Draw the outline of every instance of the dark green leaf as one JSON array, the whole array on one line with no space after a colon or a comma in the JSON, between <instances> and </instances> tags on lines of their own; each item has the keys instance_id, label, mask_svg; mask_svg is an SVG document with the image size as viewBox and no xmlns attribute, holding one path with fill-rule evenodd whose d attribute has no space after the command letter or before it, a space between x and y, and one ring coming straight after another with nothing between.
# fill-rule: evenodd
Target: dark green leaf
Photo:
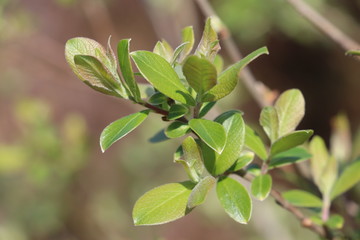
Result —
<instances>
[{"instance_id":1,"label":"dark green leaf","mask_svg":"<svg viewBox=\"0 0 360 240\"><path fill-rule=\"evenodd\" d=\"M216 103L217 102L209 102L202 104L202 105L200 109L199 115L199 119L200 118L204 117L213 107Z\"/></svg>"},{"instance_id":2,"label":"dark green leaf","mask_svg":"<svg viewBox=\"0 0 360 240\"><path fill-rule=\"evenodd\" d=\"M194 132L210 147L220 154L223 150L225 146L226 140L226 133L224 127L220 124L219 123L208 120L202 119L193 119L189 121L189 125Z\"/></svg>"},{"instance_id":3,"label":"dark green leaf","mask_svg":"<svg viewBox=\"0 0 360 240\"><path fill-rule=\"evenodd\" d=\"M147 192L141 197L137 201L133 209L133 218L135 226L144 225L152 225L161 224L173 221L182 217L189 213L190 211L187 207L188 199L195 184L188 181L189 182L176 183L172 183L160 186L151 190Z\"/></svg>"},{"instance_id":4,"label":"dark green leaf","mask_svg":"<svg viewBox=\"0 0 360 240\"><path fill-rule=\"evenodd\" d=\"M213 64L209 61L205 59L202 59L194 55L189 57L188 57L184 64L183 68L183 72L189 85L198 93L201 94L207 91L216 85L217 77L217 73L215 68Z\"/></svg>"},{"instance_id":5,"label":"dark green leaf","mask_svg":"<svg viewBox=\"0 0 360 240\"><path fill-rule=\"evenodd\" d=\"M292 190L282 193L282 196L291 204L295 206L300 207L321 208L322 206L322 200L318 197L308 192L300 190Z\"/></svg>"},{"instance_id":6,"label":"dark green leaf","mask_svg":"<svg viewBox=\"0 0 360 240\"><path fill-rule=\"evenodd\" d=\"M251 185L251 189L252 195L256 198L261 201L265 200L268 196L271 190L272 184L272 179L270 175L268 174L264 174L266 175L260 175L255 177L252 182Z\"/></svg>"},{"instance_id":7,"label":"dark green leaf","mask_svg":"<svg viewBox=\"0 0 360 240\"><path fill-rule=\"evenodd\" d=\"M295 147L302 144L310 138L313 134L313 130L301 130L299 131L295 131L282 137L277 140L272 144L270 152L271 152L271 156L275 156L275 155Z\"/></svg>"},{"instance_id":8,"label":"dark green leaf","mask_svg":"<svg viewBox=\"0 0 360 240\"><path fill-rule=\"evenodd\" d=\"M125 82L127 86L135 100L135 101L139 102L141 101L141 97L139 89L137 84L135 80L134 74L132 69L129 54L129 49L130 39L122 39L118 44L117 49L119 61L120 69Z\"/></svg>"},{"instance_id":9,"label":"dark green leaf","mask_svg":"<svg viewBox=\"0 0 360 240\"><path fill-rule=\"evenodd\" d=\"M168 97L163 94L159 92L157 92L153 94L149 99L149 103L151 103L153 105L159 105L163 103L166 103L168 99Z\"/></svg>"},{"instance_id":10,"label":"dark green leaf","mask_svg":"<svg viewBox=\"0 0 360 240\"><path fill-rule=\"evenodd\" d=\"M260 117L260 123L264 130L267 135L273 144L278 138L278 131L279 125L278 120L278 116L275 108L271 106L267 106L262 109Z\"/></svg>"},{"instance_id":11,"label":"dark green leaf","mask_svg":"<svg viewBox=\"0 0 360 240\"><path fill-rule=\"evenodd\" d=\"M304 115L305 111L305 101L303 96L300 90L296 89L290 89L281 94L274 106L276 110L278 117L279 126L278 131L278 137L281 137L295 130L295 129L302 119Z\"/></svg>"},{"instance_id":12,"label":"dark green leaf","mask_svg":"<svg viewBox=\"0 0 360 240\"><path fill-rule=\"evenodd\" d=\"M307 160L311 158L311 154L309 154L304 148L298 147L296 147L291 149L272 156L271 161L269 165L269 169L280 167L298 162L299 162Z\"/></svg>"},{"instance_id":13,"label":"dark green leaf","mask_svg":"<svg viewBox=\"0 0 360 240\"><path fill-rule=\"evenodd\" d=\"M129 115L118 120L117 120L106 127L102 132L100 138L100 145L103 152L109 148L112 144L128 134L128 133L132 131L142 123L147 117L150 111L149 110L145 110L140 112Z\"/></svg>"},{"instance_id":14,"label":"dark green leaf","mask_svg":"<svg viewBox=\"0 0 360 240\"><path fill-rule=\"evenodd\" d=\"M174 120L179 118L183 116L188 113L188 108L182 105L178 104L175 104L170 107L169 113L167 118L170 120Z\"/></svg>"},{"instance_id":15,"label":"dark green leaf","mask_svg":"<svg viewBox=\"0 0 360 240\"><path fill-rule=\"evenodd\" d=\"M202 99L203 102L211 102L216 101L226 96L232 92L235 88L237 84L239 71L248 64L259 56L263 54L268 54L268 51L266 47L263 47L253 52L238 62L229 67L219 75L218 80L218 84L205 93Z\"/></svg>"},{"instance_id":16,"label":"dark green leaf","mask_svg":"<svg viewBox=\"0 0 360 240\"><path fill-rule=\"evenodd\" d=\"M188 133L190 132L190 126L185 123L177 121L175 121L170 124L165 131L165 135L169 138L177 138L183 136Z\"/></svg>"},{"instance_id":17,"label":"dark green leaf","mask_svg":"<svg viewBox=\"0 0 360 240\"><path fill-rule=\"evenodd\" d=\"M333 199L338 196L345 192L355 185L357 183L360 181L360 159L358 159L358 160L351 164L347 167L345 169L341 174L339 178L336 182L332 190L331 195L331 199Z\"/></svg>"},{"instance_id":18,"label":"dark green leaf","mask_svg":"<svg viewBox=\"0 0 360 240\"><path fill-rule=\"evenodd\" d=\"M218 180L216 191L217 189L217 195L220 202L222 206L225 210L228 215L238 222L244 224L248 223L251 217L252 207L252 203L249 194L244 186L237 181L229 177L225 177Z\"/></svg>"},{"instance_id":19,"label":"dark green leaf","mask_svg":"<svg viewBox=\"0 0 360 240\"><path fill-rule=\"evenodd\" d=\"M248 126L246 124L245 139L245 146L254 152L263 160L266 161L268 156L267 157L267 152L265 148L265 146L258 134L252 129Z\"/></svg>"},{"instance_id":20,"label":"dark green leaf","mask_svg":"<svg viewBox=\"0 0 360 240\"><path fill-rule=\"evenodd\" d=\"M208 177L203 178L194 188L191 193L188 200L187 207L191 209L204 203L205 200L208 193L212 188L216 182L216 180L215 178L211 176L206 176Z\"/></svg>"},{"instance_id":21,"label":"dark green leaf","mask_svg":"<svg viewBox=\"0 0 360 240\"><path fill-rule=\"evenodd\" d=\"M142 74L156 89L164 94L169 97L182 103L194 106L195 102L191 95L182 83L180 79L175 71L171 66L165 59L154 53L145 51L138 51L130 53L135 63Z\"/></svg>"}]
</instances>

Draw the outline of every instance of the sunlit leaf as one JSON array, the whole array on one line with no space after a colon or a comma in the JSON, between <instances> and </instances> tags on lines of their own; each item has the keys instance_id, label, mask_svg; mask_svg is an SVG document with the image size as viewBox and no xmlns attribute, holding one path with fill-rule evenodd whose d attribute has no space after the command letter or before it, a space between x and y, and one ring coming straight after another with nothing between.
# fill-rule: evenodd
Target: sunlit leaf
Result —
<instances>
[{"instance_id":1,"label":"sunlit leaf","mask_svg":"<svg viewBox=\"0 0 360 240\"><path fill-rule=\"evenodd\" d=\"M330 149L331 155L333 155L338 161L343 162L350 160L352 147L351 138L350 124L348 119L345 114L338 114L337 116L332 119L331 123L332 129L330 141Z\"/></svg>"},{"instance_id":2,"label":"sunlit leaf","mask_svg":"<svg viewBox=\"0 0 360 240\"><path fill-rule=\"evenodd\" d=\"M180 44L174 51L173 56L170 62L172 66L174 66L176 62L177 62L180 57L181 54L189 43L187 42Z\"/></svg>"},{"instance_id":3,"label":"sunlit leaf","mask_svg":"<svg viewBox=\"0 0 360 240\"><path fill-rule=\"evenodd\" d=\"M282 193L282 196L291 204L298 207L310 207L321 208L322 206L322 200L318 197L308 192L300 190L292 190Z\"/></svg>"},{"instance_id":4,"label":"sunlit leaf","mask_svg":"<svg viewBox=\"0 0 360 240\"><path fill-rule=\"evenodd\" d=\"M208 18L205 25L202 37L196 50L195 54L199 56L200 57L204 57L212 61L217 53L220 49L220 47L218 37L216 31L212 28L211 23L211 18Z\"/></svg>"},{"instance_id":5,"label":"sunlit leaf","mask_svg":"<svg viewBox=\"0 0 360 240\"><path fill-rule=\"evenodd\" d=\"M336 182L331 192L331 199L333 199L340 195L348 190L360 181L360 159L357 160L345 168Z\"/></svg>"},{"instance_id":6,"label":"sunlit leaf","mask_svg":"<svg viewBox=\"0 0 360 240\"><path fill-rule=\"evenodd\" d=\"M278 130L278 137L281 137L295 130L298 125L302 119L305 113L305 101L303 96L300 90L296 89L290 89L281 94L274 106L277 112L279 125Z\"/></svg>"},{"instance_id":7,"label":"sunlit leaf","mask_svg":"<svg viewBox=\"0 0 360 240\"><path fill-rule=\"evenodd\" d=\"M190 132L190 126L185 123L177 121L176 121L174 122L173 122L167 127L165 131L165 135L169 138L177 138L183 136L188 133Z\"/></svg>"},{"instance_id":8,"label":"sunlit leaf","mask_svg":"<svg viewBox=\"0 0 360 240\"><path fill-rule=\"evenodd\" d=\"M109 148L112 144L128 134L128 133L132 131L142 123L147 117L150 111L149 110L145 110L140 112L129 115L118 120L117 120L106 127L102 132L100 138L100 145L103 152Z\"/></svg>"},{"instance_id":9,"label":"sunlit leaf","mask_svg":"<svg viewBox=\"0 0 360 240\"><path fill-rule=\"evenodd\" d=\"M240 170L248 165L253 161L255 154L253 152L247 151L242 151L242 152L239 157L235 163L228 171L231 172L235 172Z\"/></svg>"},{"instance_id":10,"label":"sunlit leaf","mask_svg":"<svg viewBox=\"0 0 360 240\"><path fill-rule=\"evenodd\" d=\"M211 148L215 150L216 152L221 153L224 149L226 141L226 133L224 127L220 124L219 123L208 120L202 119L193 119L189 121L189 125L194 132Z\"/></svg>"},{"instance_id":11,"label":"sunlit leaf","mask_svg":"<svg viewBox=\"0 0 360 240\"><path fill-rule=\"evenodd\" d=\"M222 57L220 55L216 55L214 59L214 62L213 63L216 69L218 74L222 72L223 70L224 65L224 61Z\"/></svg>"},{"instance_id":12,"label":"sunlit leaf","mask_svg":"<svg viewBox=\"0 0 360 240\"><path fill-rule=\"evenodd\" d=\"M145 51L138 51L130 53L135 63L142 74L156 89L164 94L169 97L182 103L194 106L195 102L191 95L182 83L177 74L171 66L165 59L154 53Z\"/></svg>"},{"instance_id":13,"label":"sunlit leaf","mask_svg":"<svg viewBox=\"0 0 360 240\"><path fill-rule=\"evenodd\" d=\"M266 47L263 47L253 52L238 62L229 67L219 75L217 85L216 85L204 94L204 96L202 99L203 102L211 102L216 101L226 96L232 92L235 88L237 84L239 71L248 64L259 56L263 54L268 54L268 51Z\"/></svg>"},{"instance_id":14,"label":"sunlit leaf","mask_svg":"<svg viewBox=\"0 0 360 240\"><path fill-rule=\"evenodd\" d=\"M277 112L275 108L271 106L267 106L262 109L260 116L260 123L264 130L267 135L273 144L278 138L278 134L279 124Z\"/></svg>"},{"instance_id":15,"label":"sunlit leaf","mask_svg":"<svg viewBox=\"0 0 360 240\"><path fill-rule=\"evenodd\" d=\"M174 50L172 48L169 43L165 40L161 40L163 41L158 41L155 46L153 50L153 52L159 55L169 62L170 63L172 59Z\"/></svg>"},{"instance_id":16,"label":"sunlit leaf","mask_svg":"<svg viewBox=\"0 0 360 240\"><path fill-rule=\"evenodd\" d=\"M202 105L200 109L199 116L199 118L205 117L204 116L215 106L216 102L209 102L202 104Z\"/></svg>"},{"instance_id":17,"label":"sunlit leaf","mask_svg":"<svg viewBox=\"0 0 360 240\"><path fill-rule=\"evenodd\" d=\"M222 206L225 210L228 215L236 221L243 224L247 224L251 217L252 207L252 203L248 192L244 186L237 181L229 177L224 177L219 179L216 189L218 198Z\"/></svg>"},{"instance_id":18,"label":"sunlit leaf","mask_svg":"<svg viewBox=\"0 0 360 240\"><path fill-rule=\"evenodd\" d=\"M208 177L203 178L193 189L189 197L188 204L187 202L187 207L191 209L204 203L205 200L208 193L213 187L216 182L216 180L215 178L211 176L206 176Z\"/></svg>"},{"instance_id":19,"label":"sunlit leaf","mask_svg":"<svg viewBox=\"0 0 360 240\"><path fill-rule=\"evenodd\" d=\"M310 138L313 134L313 130L298 130L300 131L295 131L282 137L281 137L272 144L270 152L272 157L273 156L280 153L295 147L302 144Z\"/></svg>"},{"instance_id":20,"label":"sunlit leaf","mask_svg":"<svg viewBox=\"0 0 360 240\"><path fill-rule=\"evenodd\" d=\"M202 160L201 152L200 148L196 142L193 137L189 136L183 141L182 146L183 155L184 160L188 163L190 167L194 168L194 169L199 177L203 172L204 168L204 166Z\"/></svg>"},{"instance_id":21,"label":"sunlit leaf","mask_svg":"<svg viewBox=\"0 0 360 240\"><path fill-rule=\"evenodd\" d=\"M194 34L193 27L191 26L187 26L189 27L185 27L182 31L182 42L185 43L187 42L188 43L185 47L181 55L181 60L182 60L192 51L194 44Z\"/></svg>"},{"instance_id":22,"label":"sunlit leaf","mask_svg":"<svg viewBox=\"0 0 360 240\"><path fill-rule=\"evenodd\" d=\"M296 147L283 152L282 152L271 157L271 160L269 165L269 169L275 168L276 167L280 167L292 164L310 159L312 155L307 152L304 148L298 147Z\"/></svg>"},{"instance_id":23,"label":"sunlit leaf","mask_svg":"<svg viewBox=\"0 0 360 240\"><path fill-rule=\"evenodd\" d=\"M252 180L251 185L251 189L252 195L256 198L261 201L265 200L268 196L271 190L272 184L272 179L270 175L268 174L264 174L266 175L261 175L257 176Z\"/></svg>"},{"instance_id":24,"label":"sunlit leaf","mask_svg":"<svg viewBox=\"0 0 360 240\"><path fill-rule=\"evenodd\" d=\"M263 160L267 160L267 152L265 146L263 142L257 133L252 129L248 126L246 124L245 139L245 146L254 152Z\"/></svg>"},{"instance_id":25,"label":"sunlit leaf","mask_svg":"<svg viewBox=\"0 0 360 240\"><path fill-rule=\"evenodd\" d=\"M190 211L187 207L188 199L195 185L194 183L187 181L189 182L176 183L172 183L160 186L151 190L147 192L141 197L137 201L134 206L132 215L133 217L134 223L136 226L141 225L152 225L161 224L173 221L182 217L189 213Z\"/></svg>"}]
</instances>

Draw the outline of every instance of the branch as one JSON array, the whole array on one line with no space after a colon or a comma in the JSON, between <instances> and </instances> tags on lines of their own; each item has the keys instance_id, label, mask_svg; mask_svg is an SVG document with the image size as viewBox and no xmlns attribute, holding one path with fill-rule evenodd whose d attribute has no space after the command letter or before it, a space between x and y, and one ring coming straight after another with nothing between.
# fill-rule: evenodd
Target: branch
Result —
<instances>
[{"instance_id":1,"label":"branch","mask_svg":"<svg viewBox=\"0 0 360 240\"><path fill-rule=\"evenodd\" d=\"M346 51L354 49L360 49L360 44L347 35L334 25L328 20L321 15L314 9L302 0L287 0L288 3L300 14L306 19L310 22L323 33L336 43L342 48Z\"/></svg>"},{"instance_id":2,"label":"branch","mask_svg":"<svg viewBox=\"0 0 360 240\"><path fill-rule=\"evenodd\" d=\"M257 80L252 73L249 68L245 67L240 73L243 81L246 87L258 104L262 107L271 105L274 100L277 96L277 95L261 82ZM224 24L221 24L217 30L223 46L225 50L228 54L233 62L237 62L243 58L241 53L237 47L236 44L232 38L230 32ZM219 20L220 20L211 6L207 0L195 0L203 14L208 17L214 17Z\"/></svg>"},{"instance_id":3,"label":"branch","mask_svg":"<svg viewBox=\"0 0 360 240\"><path fill-rule=\"evenodd\" d=\"M270 193L270 194L276 201L280 206L288 211L294 215L299 221L304 228L307 228L314 232L320 236L330 240L333 238L328 237L328 235L325 230L325 229L317 225L316 225L308 218L297 208L284 199L280 193L276 190L272 189ZM235 173L240 176L244 179L250 182L253 180L253 176L246 174L244 175L240 173Z\"/></svg>"}]
</instances>

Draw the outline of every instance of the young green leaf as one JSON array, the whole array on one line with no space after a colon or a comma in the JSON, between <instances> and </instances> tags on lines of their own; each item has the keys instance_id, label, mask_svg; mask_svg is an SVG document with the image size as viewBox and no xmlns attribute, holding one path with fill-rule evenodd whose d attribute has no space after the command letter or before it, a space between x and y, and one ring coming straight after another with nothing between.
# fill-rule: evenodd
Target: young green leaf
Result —
<instances>
[{"instance_id":1,"label":"young green leaf","mask_svg":"<svg viewBox=\"0 0 360 240\"><path fill-rule=\"evenodd\" d=\"M331 215L329 219L325 222L325 225L331 229L341 229L343 227L344 223L344 218L340 215L336 214L332 214L334 215Z\"/></svg>"},{"instance_id":2,"label":"young green leaf","mask_svg":"<svg viewBox=\"0 0 360 240\"><path fill-rule=\"evenodd\" d=\"M303 96L300 90L296 89L290 89L281 94L274 106L276 110L278 117L279 126L278 131L278 137L281 137L293 131L298 125L302 119L304 115L305 111L305 101Z\"/></svg>"},{"instance_id":3,"label":"young green leaf","mask_svg":"<svg viewBox=\"0 0 360 240\"><path fill-rule=\"evenodd\" d=\"M270 152L271 156L273 156L280 153L295 147L302 144L310 138L313 134L313 130L298 130L300 131L295 131L282 137L277 140L272 144Z\"/></svg>"},{"instance_id":4,"label":"young green leaf","mask_svg":"<svg viewBox=\"0 0 360 240\"><path fill-rule=\"evenodd\" d=\"M202 105L200 109L199 115L199 119L200 118L204 117L213 107L216 103L217 102L209 102L202 104Z\"/></svg>"},{"instance_id":5,"label":"young green leaf","mask_svg":"<svg viewBox=\"0 0 360 240\"><path fill-rule=\"evenodd\" d=\"M229 67L219 75L218 80L218 84L205 93L202 99L203 102L211 102L216 101L226 96L232 92L235 88L237 84L239 71L248 64L259 56L263 54L268 54L268 51L266 47L263 47L253 52L238 62Z\"/></svg>"},{"instance_id":6,"label":"young green leaf","mask_svg":"<svg viewBox=\"0 0 360 240\"><path fill-rule=\"evenodd\" d=\"M176 121L174 122L173 122L167 127L165 131L165 135L169 138L176 138L181 137L185 135L190 132L190 126L185 123L177 121Z\"/></svg>"},{"instance_id":7,"label":"young green leaf","mask_svg":"<svg viewBox=\"0 0 360 240\"><path fill-rule=\"evenodd\" d=\"M141 197L137 201L134 206L132 215L133 217L134 223L136 226L143 225L152 225L161 224L173 221L182 217L189 213L191 211L187 207L188 199L195 185L193 182L187 181L188 182L166 184L153 189L147 192Z\"/></svg>"},{"instance_id":8,"label":"young green leaf","mask_svg":"<svg viewBox=\"0 0 360 240\"><path fill-rule=\"evenodd\" d=\"M251 185L251 189L252 195L256 198L261 201L265 200L268 196L271 190L272 184L272 179L271 175L267 174L263 175L260 175L255 177L252 182Z\"/></svg>"},{"instance_id":9,"label":"young green leaf","mask_svg":"<svg viewBox=\"0 0 360 240\"><path fill-rule=\"evenodd\" d=\"M308 192L300 190L291 190L286 192L282 193L282 196L291 204L298 207L321 208L322 206L322 200L318 197Z\"/></svg>"},{"instance_id":10,"label":"young green leaf","mask_svg":"<svg viewBox=\"0 0 360 240\"><path fill-rule=\"evenodd\" d=\"M170 63L173 56L173 52L174 52L172 48L168 42L164 40L160 41L158 41L155 46L153 50L154 53L157 54L162 57L168 62Z\"/></svg>"},{"instance_id":11,"label":"young green leaf","mask_svg":"<svg viewBox=\"0 0 360 240\"><path fill-rule=\"evenodd\" d=\"M332 128L330 142L330 149L331 155L333 155L338 161L343 162L350 160L352 147L351 138L350 124L348 119L346 115L344 114L338 114L337 116L333 118L331 122Z\"/></svg>"},{"instance_id":12,"label":"young green leaf","mask_svg":"<svg viewBox=\"0 0 360 240\"><path fill-rule=\"evenodd\" d=\"M150 111L149 110L145 110L137 113L132 114L117 120L112 123L105 128L102 132L100 138L100 145L103 152L109 148L112 144L128 134L128 133L132 131L142 123L147 117Z\"/></svg>"},{"instance_id":13,"label":"young green leaf","mask_svg":"<svg viewBox=\"0 0 360 240\"><path fill-rule=\"evenodd\" d=\"M213 63L216 69L218 74L222 72L223 70L224 65L224 61L222 57L220 55L216 55L214 59L214 62Z\"/></svg>"},{"instance_id":14,"label":"young green leaf","mask_svg":"<svg viewBox=\"0 0 360 240\"><path fill-rule=\"evenodd\" d=\"M193 119L189 121L189 125L194 132L210 147L220 154L221 154L224 149L226 141L226 133L224 127L220 124L219 123L208 120L202 119Z\"/></svg>"},{"instance_id":15,"label":"young green leaf","mask_svg":"<svg viewBox=\"0 0 360 240\"><path fill-rule=\"evenodd\" d=\"M346 52L346 55L355 56L360 56L360 51L358 50L350 50Z\"/></svg>"},{"instance_id":16,"label":"young green leaf","mask_svg":"<svg viewBox=\"0 0 360 240\"><path fill-rule=\"evenodd\" d=\"M263 128L265 132L273 144L278 138L278 132L279 124L277 112L275 108L271 106L267 106L262 109L260 116L260 124Z\"/></svg>"},{"instance_id":17,"label":"young green leaf","mask_svg":"<svg viewBox=\"0 0 360 240\"><path fill-rule=\"evenodd\" d=\"M126 97L127 95L124 89L115 75L114 75L96 58L92 56L86 55L76 55L74 58L74 62L76 67L78 76L88 85L94 89L99 91L120 97Z\"/></svg>"},{"instance_id":18,"label":"young green leaf","mask_svg":"<svg viewBox=\"0 0 360 240\"><path fill-rule=\"evenodd\" d=\"M185 47L181 55L181 60L185 59L186 56L189 55L193 48L194 42L195 42L194 37L194 33L193 28L192 26L188 26L182 30L182 42L184 43L188 42L188 43Z\"/></svg>"},{"instance_id":19,"label":"young green leaf","mask_svg":"<svg viewBox=\"0 0 360 240\"><path fill-rule=\"evenodd\" d=\"M170 107L170 108L168 116L167 115L168 120L174 120L179 118L183 116L188 113L188 108L183 105L177 104L175 104Z\"/></svg>"},{"instance_id":20,"label":"young green leaf","mask_svg":"<svg viewBox=\"0 0 360 240\"><path fill-rule=\"evenodd\" d=\"M204 166L202 160L201 152L200 148L196 142L193 137L189 136L183 141L182 146L183 156L185 161L189 163L190 166L194 169L198 176L201 176L204 170Z\"/></svg>"},{"instance_id":21,"label":"young green leaf","mask_svg":"<svg viewBox=\"0 0 360 240\"><path fill-rule=\"evenodd\" d=\"M205 200L208 193L212 188L216 182L216 180L215 178L211 176L206 176L208 177L203 178L193 189L189 197L189 199L187 205L188 208L191 209L204 203Z\"/></svg>"},{"instance_id":22,"label":"young green leaf","mask_svg":"<svg viewBox=\"0 0 360 240\"><path fill-rule=\"evenodd\" d=\"M185 43L180 44L174 51L172 58L170 62L171 65L174 66L176 62L177 62L180 57L181 54L189 43L187 42L183 42Z\"/></svg>"},{"instance_id":23,"label":"young green leaf","mask_svg":"<svg viewBox=\"0 0 360 240\"><path fill-rule=\"evenodd\" d=\"M211 18L208 18L205 24L205 26L202 37L196 50L195 54L199 56L200 57L204 57L211 61L213 60L220 48L218 37L216 31L212 28L211 23Z\"/></svg>"},{"instance_id":24,"label":"young green leaf","mask_svg":"<svg viewBox=\"0 0 360 240\"><path fill-rule=\"evenodd\" d=\"M208 171L214 176L216 176L223 173L231 167L236 161L239 157L241 153L245 143L245 126L244 122L242 118L242 113L237 111L229 111L222 114L215 119L215 121L221 123L224 127L227 137L226 143L224 149L221 154L215 152L208 149L204 146L202 146L203 153L204 159L204 163Z\"/></svg>"},{"instance_id":25,"label":"young green leaf","mask_svg":"<svg viewBox=\"0 0 360 240\"><path fill-rule=\"evenodd\" d=\"M195 102L188 90L185 88L177 74L171 66L165 59L158 55L154 53L145 51L138 51L130 53L136 65L144 77L159 91L171 98L182 103L194 106Z\"/></svg>"},{"instance_id":26,"label":"young green leaf","mask_svg":"<svg viewBox=\"0 0 360 240\"><path fill-rule=\"evenodd\" d=\"M269 166L269 169L280 167L299 162L307 160L311 158L311 154L309 154L304 148L298 147L296 147L291 149L272 156Z\"/></svg>"},{"instance_id":27,"label":"young green leaf","mask_svg":"<svg viewBox=\"0 0 360 240\"><path fill-rule=\"evenodd\" d=\"M211 62L206 59L202 59L194 55L189 57L188 57L183 66L183 72L189 85L200 95L207 91L216 85L217 78L217 74L216 70L214 66Z\"/></svg>"},{"instance_id":28,"label":"young green leaf","mask_svg":"<svg viewBox=\"0 0 360 240\"><path fill-rule=\"evenodd\" d=\"M248 126L246 124L245 133L245 146L254 152L264 161L266 161L268 156L267 157L267 152L264 144L258 134L252 129Z\"/></svg>"},{"instance_id":29,"label":"young green leaf","mask_svg":"<svg viewBox=\"0 0 360 240\"><path fill-rule=\"evenodd\" d=\"M135 100L135 101L139 102L141 101L141 97L139 89L137 84L135 80L134 74L132 69L129 55L129 51L130 39L124 39L120 41L119 42L117 47L120 69L123 77L126 84L128 88Z\"/></svg>"},{"instance_id":30,"label":"young green leaf","mask_svg":"<svg viewBox=\"0 0 360 240\"><path fill-rule=\"evenodd\" d=\"M338 164L336 159L332 156L330 156L324 169L320 179L320 183L319 187L324 196L323 198L328 198L330 195L334 185L338 176Z\"/></svg>"},{"instance_id":31,"label":"young green leaf","mask_svg":"<svg viewBox=\"0 0 360 240\"><path fill-rule=\"evenodd\" d=\"M229 177L224 177L219 179L216 189L218 198L222 206L225 210L228 215L236 221L242 224L247 224L251 217L252 207L252 203L248 192L244 186L237 181Z\"/></svg>"},{"instance_id":32,"label":"young green leaf","mask_svg":"<svg viewBox=\"0 0 360 240\"><path fill-rule=\"evenodd\" d=\"M237 160L233 166L228 169L229 172L235 172L240 170L248 165L253 161L255 154L253 152L247 151L243 151L240 156Z\"/></svg>"},{"instance_id":33,"label":"young green leaf","mask_svg":"<svg viewBox=\"0 0 360 240\"><path fill-rule=\"evenodd\" d=\"M334 186L331 193L331 199L333 199L340 195L348 190L360 181L360 159L358 159L358 160L351 164L347 167L345 169L341 174Z\"/></svg>"}]
</instances>

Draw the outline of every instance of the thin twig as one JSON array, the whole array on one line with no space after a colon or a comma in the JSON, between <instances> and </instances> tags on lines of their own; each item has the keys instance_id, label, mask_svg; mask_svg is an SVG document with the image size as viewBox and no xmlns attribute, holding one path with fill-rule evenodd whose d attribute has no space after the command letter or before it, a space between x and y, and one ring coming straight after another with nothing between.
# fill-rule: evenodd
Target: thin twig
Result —
<instances>
[{"instance_id":1,"label":"thin twig","mask_svg":"<svg viewBox=\"0 0 360 240\"><path fill-rule=\"evenodd\" d=\"M245 67L240 73L243 81L246 87L258 104L262 107L266 106L271 105L275 98L276 98L276 94L272 91L265 85L261 82L257 80L252 73L249 68ZM227 53L228 53L232 61L236 62L242 59L242 55L237 46L226 26L223 23L218 30L222 45ZM214 17L220 19L215 12L207 0L195 0L203 14L208 17Z\"/></svg>"},{"instance_id":2,"label":"thin twig","mask_svg":"<svg viewBox=\"0 0 360 240\"><path fill-rule=\"evenodd\" d=\"M315 10L312 7L302 0L287 0L288 3L300 14L306 19L310 22L323 33L336 43L342 48L346 51L354 49L360 49L360 44L347 35L333 24L329 20L325 18Z\"/></svg>"},{"instance_id":3,"label":"thin twig","mask_svg":"<svg viewBox=\"0 0 360 240\"><path fill-rule=\"evenodd\" d=\"M319 227L321 226L316 225L308 218L297 208L284 199L280 193L276 190L272 189L270 193L270 194L276 201L281 207L285 209L291 213L298 219L302 226L311 230L316 233L320 236L323 237L327 237L327 235L324 229L325 228ZM250 182L254 179L251 175L247 174L240 173L239 175L246 180ZM327 238L331 240L333 238Z\"/></svg>"}]
</instances>

